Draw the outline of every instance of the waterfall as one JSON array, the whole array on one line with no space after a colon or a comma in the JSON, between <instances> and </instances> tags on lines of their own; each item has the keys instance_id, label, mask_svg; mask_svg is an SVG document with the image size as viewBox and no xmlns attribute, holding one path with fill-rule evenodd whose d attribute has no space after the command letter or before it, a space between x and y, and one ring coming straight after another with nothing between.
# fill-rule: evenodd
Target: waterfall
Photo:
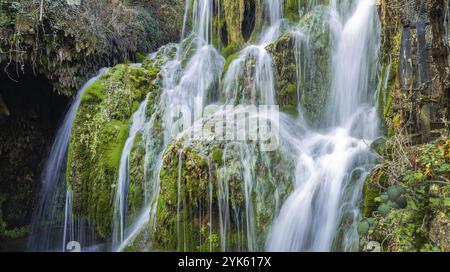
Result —
<instances>
[{"instance_id":1,"label":"waterfall","mask_svg":"<svg viewBox=\"0 0 450 272\"><path fill-rule=\"evenodd\" d=\"M276 216L265 245L268 251L310 251L355 250L357 241L356 226L359 219L359 202L363 182L373 165L373 156L369 148L369 143L378 136L377 116L369 83L377 55L377 30L374 1L361 0L354 5L332 2L329 22L336 45L333 51L331 89L325 117L326 128L316 129L309 128L299 108L300 117L296 119L284 114L280 115L280 120L273 123L280 131L279 140L283 151L295 158L296 165L294 190L284 203L279 203L280 196L276 194L277 203L273 211ZM227 104L276 105L276 95L272 56L265 47L286 32L283 20L283 1L265 1L269 23L263 30L258 41L241 50L238 56L230 65L223 78L222 87L217 86L224 60L219 52L210 44L211 31L212 1L193 1L193 32L179 44L177 57L163 65L161 74L164 82L163 93L159 106L165 113L165 148L175 139L181 139L201 128L205 120L226 114L239 115L239 109L212 110L212 115L202 117L195 113L191 117L196 120L192 127L177 127L179 136L166 136L172 131L172 109L179 107L193 111L198 104L202 110L212 103L218 103L215 92L219 92ZM261 160L266 164L270 164L269 156L255 153L256 146L250 143L233 142L225 146L224 160L228 153L237 155L243 183L244 211L231 205L229 177L235 173L225 168L217 174L217 184L213 185L217 191L217 200L210 196L209 221L211 231L213 202L217 201L217 213L220 232L220 247L222 251L230 250L230 236L234 231L238 234L235 242L238 250L262 250L258 245L259 234L255 232L254 195L258 187L256 161ZM299 82L306 77L307 71L312 78L314 71L307 70L314 66L308 34L299 29L292 31L295 41L296 75ZM186 230L180 212L187 204L180 199L181 174L183 147L178 156L177 250L186 250ZM154 228L157 206L153 204L146 207L119 248L121 250L150 222ZM253 79L243 92L242 79L245 75ZM158 193L154 193L148 202L157 203ZM153 191L158 192L159 176L154 176L156 187ZM162 152L156 167L156 174L161 166ZM298 102L300 102L301 83L297 87ZM253 62L255 69L248 70L248 62ZM184 60L188 52L192 56Z\"/></svg>"},{"instance_id":2,"label":"waterfall","mask_svg":"<svg viewBox=\"0 0 450 272\"><path fill-rule=\"evenodd\" d=\"M373 99L373 90L369 89L370 69L374 67L374 61L377 55L376 44L377 31L374 0L359 0L351 18L344 22L333 57L331 94L328 106L329 127L322 132L310 131L310 135L301 140L297 162L295 190L283 205L279 215L273 226L267 244L267 250L274 251L328 251L333 249L342 250L358 250L355 228L359 218L358 203L360 197L363 183L373 164L373 157L368 146L376 137L378 132L377 125L378 121ZM352 222L341 238L336 236L343 215ZM340 239L347 240L343 245L336 245Z\"/></svg>"},{"instance_id":3,"label":"waterfall","mask_svg":"<svg viewBox=\"0 0 450 272\"><path fill-rule=\"evenodd\" d=\"M152 104L148 103L149 93L130 120L129 134L122 151L114 195L114 215L110 250L122 251L143 233L149 241L146 249L154 251L151 233L157 232L158 207L161 190L160 185L165 153L175 143L180 145L170 160L176 163L176 195L173 239L178 251L190 250L188 238L193 230L186 227L186 207L198 204L198 222L207 223L210 238L215 230L218 236L216 251L243 251L350 251L359 249L356 226L360 218L359 204L364 181L374 165L375 158L370 149L370 143L379 136L378 121L374 95L377 63L379 27L376 14L375 0L333 1L325 7L314 0L308 1L305 10L298 9L300 17L319 9L327 11L322 19L330 31L330 65L319 63L312 30L301 24L284 19L284 0L261 0L265 16L261 31L238 51L225 72L225 58L213 44L214 36L221 33L221 28L215 29L214 16L222 13L219 0L186 0L181 41L175 45L168 45L149 55L150 61L158 61L160 71L156 80L158 84L158 99ZM64 173L71 126L84 90L99 77L90 80L80 91L59 132L43 175L44 183L38 219L56 218L55 210L59 206L61 216L65 213L62 247L70 240L82 239L84 222L76 220L72 212L72 189L65 186ZM277 78L280 72L275 70L277 60L270 49L270 45L287 37L292 38L292 48L281 49L294 51L294 64L288 68L293 71L298 115L280 112L276 105L280 102ZM195 149L208 165L207 203L190 203L186 201L186 193L181 191L184 181L185 151ZM128 209L130 182L130 157L138 135L145 150L143 200L139 212L131 215ZM306 83L319 76L320 64L329 68L330 78L321 84L326 87L327 100L320 121L321 125L314 126L309 122L302 98L305 93L318 91ZM227 133L232 130L233 138L225 140L212 134L203 139L191 139L207 124L223 118L221 128ZM262 151L257 132L269 134L264 123L269 123L276 136L264 140L277 142L277 148L268 152ZM249 123L255 121L260 126L244 136L257 137L253 139L241 139L237 132L243 126L234 122L247 117ZM220 141L222 165L211 166L211 157L200 149L209 149ZM55 190L65 191L65 211L52 200ZM239 191L239 204L235 198L235 190ZM213 250L212 240L209 240L209 250ZM169 57L172 49L177 51ZM284 175L280 182L280 172Z\"/></svg>"},{"instance_id":4,"label":"waterfall","mask_svg":"<svg viewBox=\"0 0 450 272\"><path fill-rule=\"evenodd\" d=\"M281 33L282 15L282 1L278 0L274 1L270 0L266 0L266 5L269 13L270 25L264 30L258 43L250 45L242 50L239 54L238 58L232 62L224 77L224 85L223 90L228 104L232 104L239 100L241 104L249 103L256 105L260 104L267 105L271 105L275 104L275 90L273 70L272 59L271 55L267 52L266 47L270 42L272 42L279 37ZM238 91L240 90L241 78L247 73L246 69L249 61L254 60L256 68L251 76L254 79L250 87L250 97L239 97ZM243 91L241 95L246 95Z\"/></svg>"},{"instance_id":5,"label":"waterfall","mask_svg":"<svg viewBox=\"0 0 450 272\"><path fill-rule=\"evenodd\" d=\"M273 25L277 23L282 17L283 9L283 1L281 0L266 0L266 3L268 8L270 24Z\"/></svg>"},{"instance_id":6,"label":"waterfall","mask_svg":"<svg viewBox=\"0 0 450 272\"><path fill-rule=\"evenodd\" d=\"M211 42L212 30L212 26L213 4L214 0L207 0L203 1L194 1L194 8L193 6L194 13L193 17L194 27L194 33L195 33L206 42L209 43Z\"/></svg>"},{"instance_id":7,"label":"waterfall","mask_svg":"<svg viewBox=\"0 0 450 272\"><path fill-rule=\"evenodd\" d=\"M132 123L130 129L129 136L125 143L120 160L119 177L117 184L117 189L115 194L114 209L113 236L113 248L117 247L124 239L124 234L126 226L127 198L129 183L129 158L133 144L139 132L141 132L144 127L146 119L147 102L149 95L148 93L146 97L132 117Z\"/></svg>"},{"instance_id":8,"label":"waterfall","mask_svg":"<svg viewBox=\"0 0 450 272\"><path fill-rule=\"evenodd\" d=\"M217 85L221 71L225 61L218 51L211 45L213 6L214 0L187 0L186 5L185 16L182 36L184 38L188 15L190 11L188 7L192 5L193 10L192 15L193 28L192 33L177 46L177 53L174 60L166 60L161 69L160 75L162 79L161 87L162 95L157 107L157 112L143 125L146 145L146 154L145 168L152 167L152 175L145 177L150 182L146 187L148 191L153 192L145 197L145 204L140 214L127 231L113 231L120 234L120 239L113 238L113 249L121 251L136 234L147 224L155 221L159 188L159 174L163 153L169 143L173 141L174 129L188 129L184 126L179 127L173 122L174 112L178 113L178 110L190 112L189 116L184 115L184 118L190 117L199 118L198 113L202 113L204 105L216 100L217 93L211 93L212 86ZM154 139L149 135L156 113L162 113L164 122L164 142L161 148L155 148L153 143ZM116 197L126 198L126 184L121 192L117 191ZM123 224L121 219L116 221L114 229L118 229ZM127 157L131 149L124 149L122 157ZM154 154L155 159L150 162L148 158L148 154ZM125 169L123 181L129 178ZM119 186L127 183L119 180ZM121 218L126 217L126 210ZM193 54L187 58L187 54Z\"/></svg>"},{"instance_id":9,"label":"waterfall","mask_svg":"<svg viewBox=\"0 0 450 272\"><path fill-rule=\"evenodd\" d=\"M75 97L57 133L41 176L41 187L37 198L38 200L33 212L31 228L31 236L26 247L30 251L45 251L57 248L57 243L54 242L57 237L62 237L62 229L58 226L43 227L48 224L61 219L64 215L64 204L66 193L65 175L67 154L72 126L75 116L85 90L95 82L107 69L101 69L97 75L84 84Z\"/></svg>"},{"instance_id":10,"label":"waterfall","mask_svg":"<svg viewBox=\"0 0 450 272\"><path fill-rule=\"evenodd\" d=\"M355 112L363 104L369 102L373 93L368 87L370 79L370 72L376 58L377 49L374 45L378 36L376 32L375 21L376 14L373 1L360 1L352 17L344 25L334 54L333 63L333 73L331 96L331 102L329 108L330 125L343 125Z\"/></svg>"}]
</instances>

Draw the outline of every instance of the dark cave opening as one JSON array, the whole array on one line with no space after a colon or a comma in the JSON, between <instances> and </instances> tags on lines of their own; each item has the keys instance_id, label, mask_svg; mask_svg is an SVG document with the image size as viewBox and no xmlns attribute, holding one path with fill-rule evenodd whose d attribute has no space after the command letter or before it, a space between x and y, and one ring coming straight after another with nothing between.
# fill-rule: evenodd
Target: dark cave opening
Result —
<instances>
[{"instance_id":1,"label":"dark cave opening","mask_svg":"<svg viewBox=\"0 0 450 272\"><path fill-rule=\"evenodd\" d=\"M245 1L244 18L243 22L242 23L242 31L243 37L246 41L250 38L255 26L255 19L256 13L255 8L256 10L255 0L247 0L249 1Z\"/></svg>"},{"instance_id":2,"label":"dark cave opening","mask_svg":"<svg viewBox=\"0 0 450 272\"><path fill-rule=\"evenodd\" d=\"M1 63L0 68L0 179L0 205L2 217L7 229L11 229L26 226L29 222L31 215L33 201L35 193L39 186L39 179L41 170L49 151L59 123L67 110L70 98L58 94L45 76L33 74L32 67ZM0 228L0 240L3 232Z\"/></svg>"}]
</instances>

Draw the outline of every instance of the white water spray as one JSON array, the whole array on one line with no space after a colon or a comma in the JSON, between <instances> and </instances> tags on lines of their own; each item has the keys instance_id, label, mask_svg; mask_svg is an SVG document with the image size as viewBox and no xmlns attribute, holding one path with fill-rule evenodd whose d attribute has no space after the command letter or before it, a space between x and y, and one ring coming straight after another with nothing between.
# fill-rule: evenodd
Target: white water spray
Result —
<instances>
[{"instance_id":1,"label":"white water spray","mask_svg":"<svg viewBox=\"0 0 450 272\"><path fill-rule=\"evenodd\" d=\"M377 55L376 40L370 37L377 37L377 31L374 0L360 0L350 19L344 23L333 59L333 76L331 96L328 107L328 118L330 125L324 133L312 131L299 141L299 152L297 162L295 190L283 205L280 214L274 224L267 243L267 251L328 251L334 248L341 250L355 250L355 243L344 245L337 245L337 233L342 217L349 214L352 225L348 226L343 239L350 240L355 236L355 226L359 218L358 203L361 193L362 183L370 170L373 160L369 146L377 135L377 116L369 85L370 70ZM356 175L354 169L359 169L360 173Z\"/></svg>"},{"instance_id":2,"label":"white water spray","mask_svg":"<svg viewBox=\"0 0 450 272\"><path fill-rule=\"evenodd\" d=\"M38 202L33 214L31 232L37 232L37 235L32 235L28 242L27 247L28 251L45 251L54 249L56 246L54 237L59 235L54 232L59 232L57 226L53 227L46 227L42 232L41 225L58 220L58 214L64 212L60 210L64 205L66 193L65 179L67 154L73 122L82 97L86 89L94 83L107 69L104 68L94 77L84 84L78 92L65 117L57 133L41 177L41 188L38 197ZM62 237L62 233L58 236Z\"/></svg>"}]
</instances>

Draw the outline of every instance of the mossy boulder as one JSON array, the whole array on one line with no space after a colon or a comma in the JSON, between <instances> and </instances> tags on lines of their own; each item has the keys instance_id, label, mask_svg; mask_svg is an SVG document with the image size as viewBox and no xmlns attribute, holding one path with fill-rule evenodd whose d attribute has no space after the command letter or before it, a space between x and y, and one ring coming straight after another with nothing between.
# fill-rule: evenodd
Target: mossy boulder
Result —
<instances>
[{"instance_id":1,"label":"mossy boulder","mask_svg":"<svg viewBox=\"0 0 450 272\"><path fill-rule=\"evenodd\" d=\"M295 166L293 161L279 151L271 152L260 152L257 146L238 142L224 142L213 140L207 142L199 141L182 141L183 138L169 145L164 153L163 162L160 172L160 190L157 199L156 225L149 224L133 239L125 249L130 251L147 250L177 251L263 250L270 226L282 204L293 188Z\"/></svg>"},{"instance_id":2,"label":"mossy boulder","mask_svg":"<svg viewBox=\"0 0 450 272\"><path fill-rule=\"evenodd\" d=\"M300 17L300 21L292 26L298 30L286 33L277 40L266 47L267 51L272 55L275 73L276 91L276 98L281 110L296 116L300 110L305 119L313 123L319 121L325 111L325 107L328 94L330 78L330 71L329 71L331 55L330 49L331 39L330 27L327 18L327 7L322 6L318 6Z\"/></svg>"},{"instance_id":3,"label":"mossy boulder","mask_svg":"<svg viewBox=\"0 0 450 272\"><path fill-rule=\"evenodd\" d=\"M101 76L99 80L86 89L83 96L74 121L69 149L67 168L67 181L73 188L73 207L75 215L86 218L95 223L99 236L106 239L111 231L111 225L113 214L113 200L122 150L125 142L128 137L128 129L131 117L145 97L147 93L157 91L155 80L159 71L158 68L146 65L138 66L123 64L112 68ZM142 185L142 176L135 175L132 185L130 202L138 201L135 191L139 191ZM131 159L131 165L140 165L141 160L138 154L142 154L142 147L137 146L132 150Z\"/></svg>"},{"instance_id":4,"label":"mossy boulder","mask_svg":"<svg viewBox=\"0 0 450 272\"><path fill-rule=\"evenodd\" d=\"M153 242L156 248L163 250L192 251L198 251L205 246L207 239L201 236L200 229L207 227L209 218L208 215L209 170L208 169L207 158L188 147L182 149L179 143L175 143L166 151L163 160L163 164L160 174L160 191L158 199L157 224ZM202 212L201 205L204 205Z\"/></svg>"},{"instance_id":5,"label":"mossy boulder","mask_svg":"<svg viewBox=\"0 0 450 272\"><path fill-rule=\"evenodd\" d=\"M129 160L129 185L127 199L127 218L131 219L127 221L128 223L137 216L140 211L145 200L143 192L145 191L145 184L146 186L145 177L145 144L143 141L142 135L140 132L136 137L132 148L130 153Z\"/></svg>"},{"instance_id":6,"label":"mossy boulder","mask_svg":"<svg viewBox=\"0 0 450 272\"><path fill-rule=\"evenodd\" d=\"M359 235L362 236L366 235L369 232L370 226L369 222L365 221L363 221L359 223L357 229Z\"/></svg>"},{"instance_id":7,"label":"mossy boulder","mask_svg":"<svg viewBox=\"0 0 450 272\"><path fill-rule=\"evenodd\" d=\"M317 5L322 5L326 6L329 5L330 1L328 0L305 1L298 0L288 0L284 1L284 17L289 19L293 21L297 21L303 15L309 12Z\"/></svg>"},{"instance_id":8,"label":"mossy boulder","mask_svg":"<svg viewBox=\"0 0 450 272\"><path fill-rule=\"evenodd\" d=\"M275 42L269 45L267 49L272 56L275 69L277 102L280 107L280 110L289 112L297 115L298 94L297 89L297 73L295 39L291 33L287 33L281 37Z\"/></svg>"}]
</instances>

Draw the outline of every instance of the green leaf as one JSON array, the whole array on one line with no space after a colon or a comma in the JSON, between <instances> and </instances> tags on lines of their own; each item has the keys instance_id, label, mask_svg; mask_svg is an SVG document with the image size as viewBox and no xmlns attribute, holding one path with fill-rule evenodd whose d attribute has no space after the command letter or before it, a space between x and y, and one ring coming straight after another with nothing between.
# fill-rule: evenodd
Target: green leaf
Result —
<instances>
[{"instance_id":1,"label":"green leaf","mask_svg":"<svg viewBox=\"0 0 450 272\"><path fill-rule=\"evenodd\" d=\"M445 198L444 200L444 204L446 207L450 207L450 198Z\"/></svg>"}]
</instances>

